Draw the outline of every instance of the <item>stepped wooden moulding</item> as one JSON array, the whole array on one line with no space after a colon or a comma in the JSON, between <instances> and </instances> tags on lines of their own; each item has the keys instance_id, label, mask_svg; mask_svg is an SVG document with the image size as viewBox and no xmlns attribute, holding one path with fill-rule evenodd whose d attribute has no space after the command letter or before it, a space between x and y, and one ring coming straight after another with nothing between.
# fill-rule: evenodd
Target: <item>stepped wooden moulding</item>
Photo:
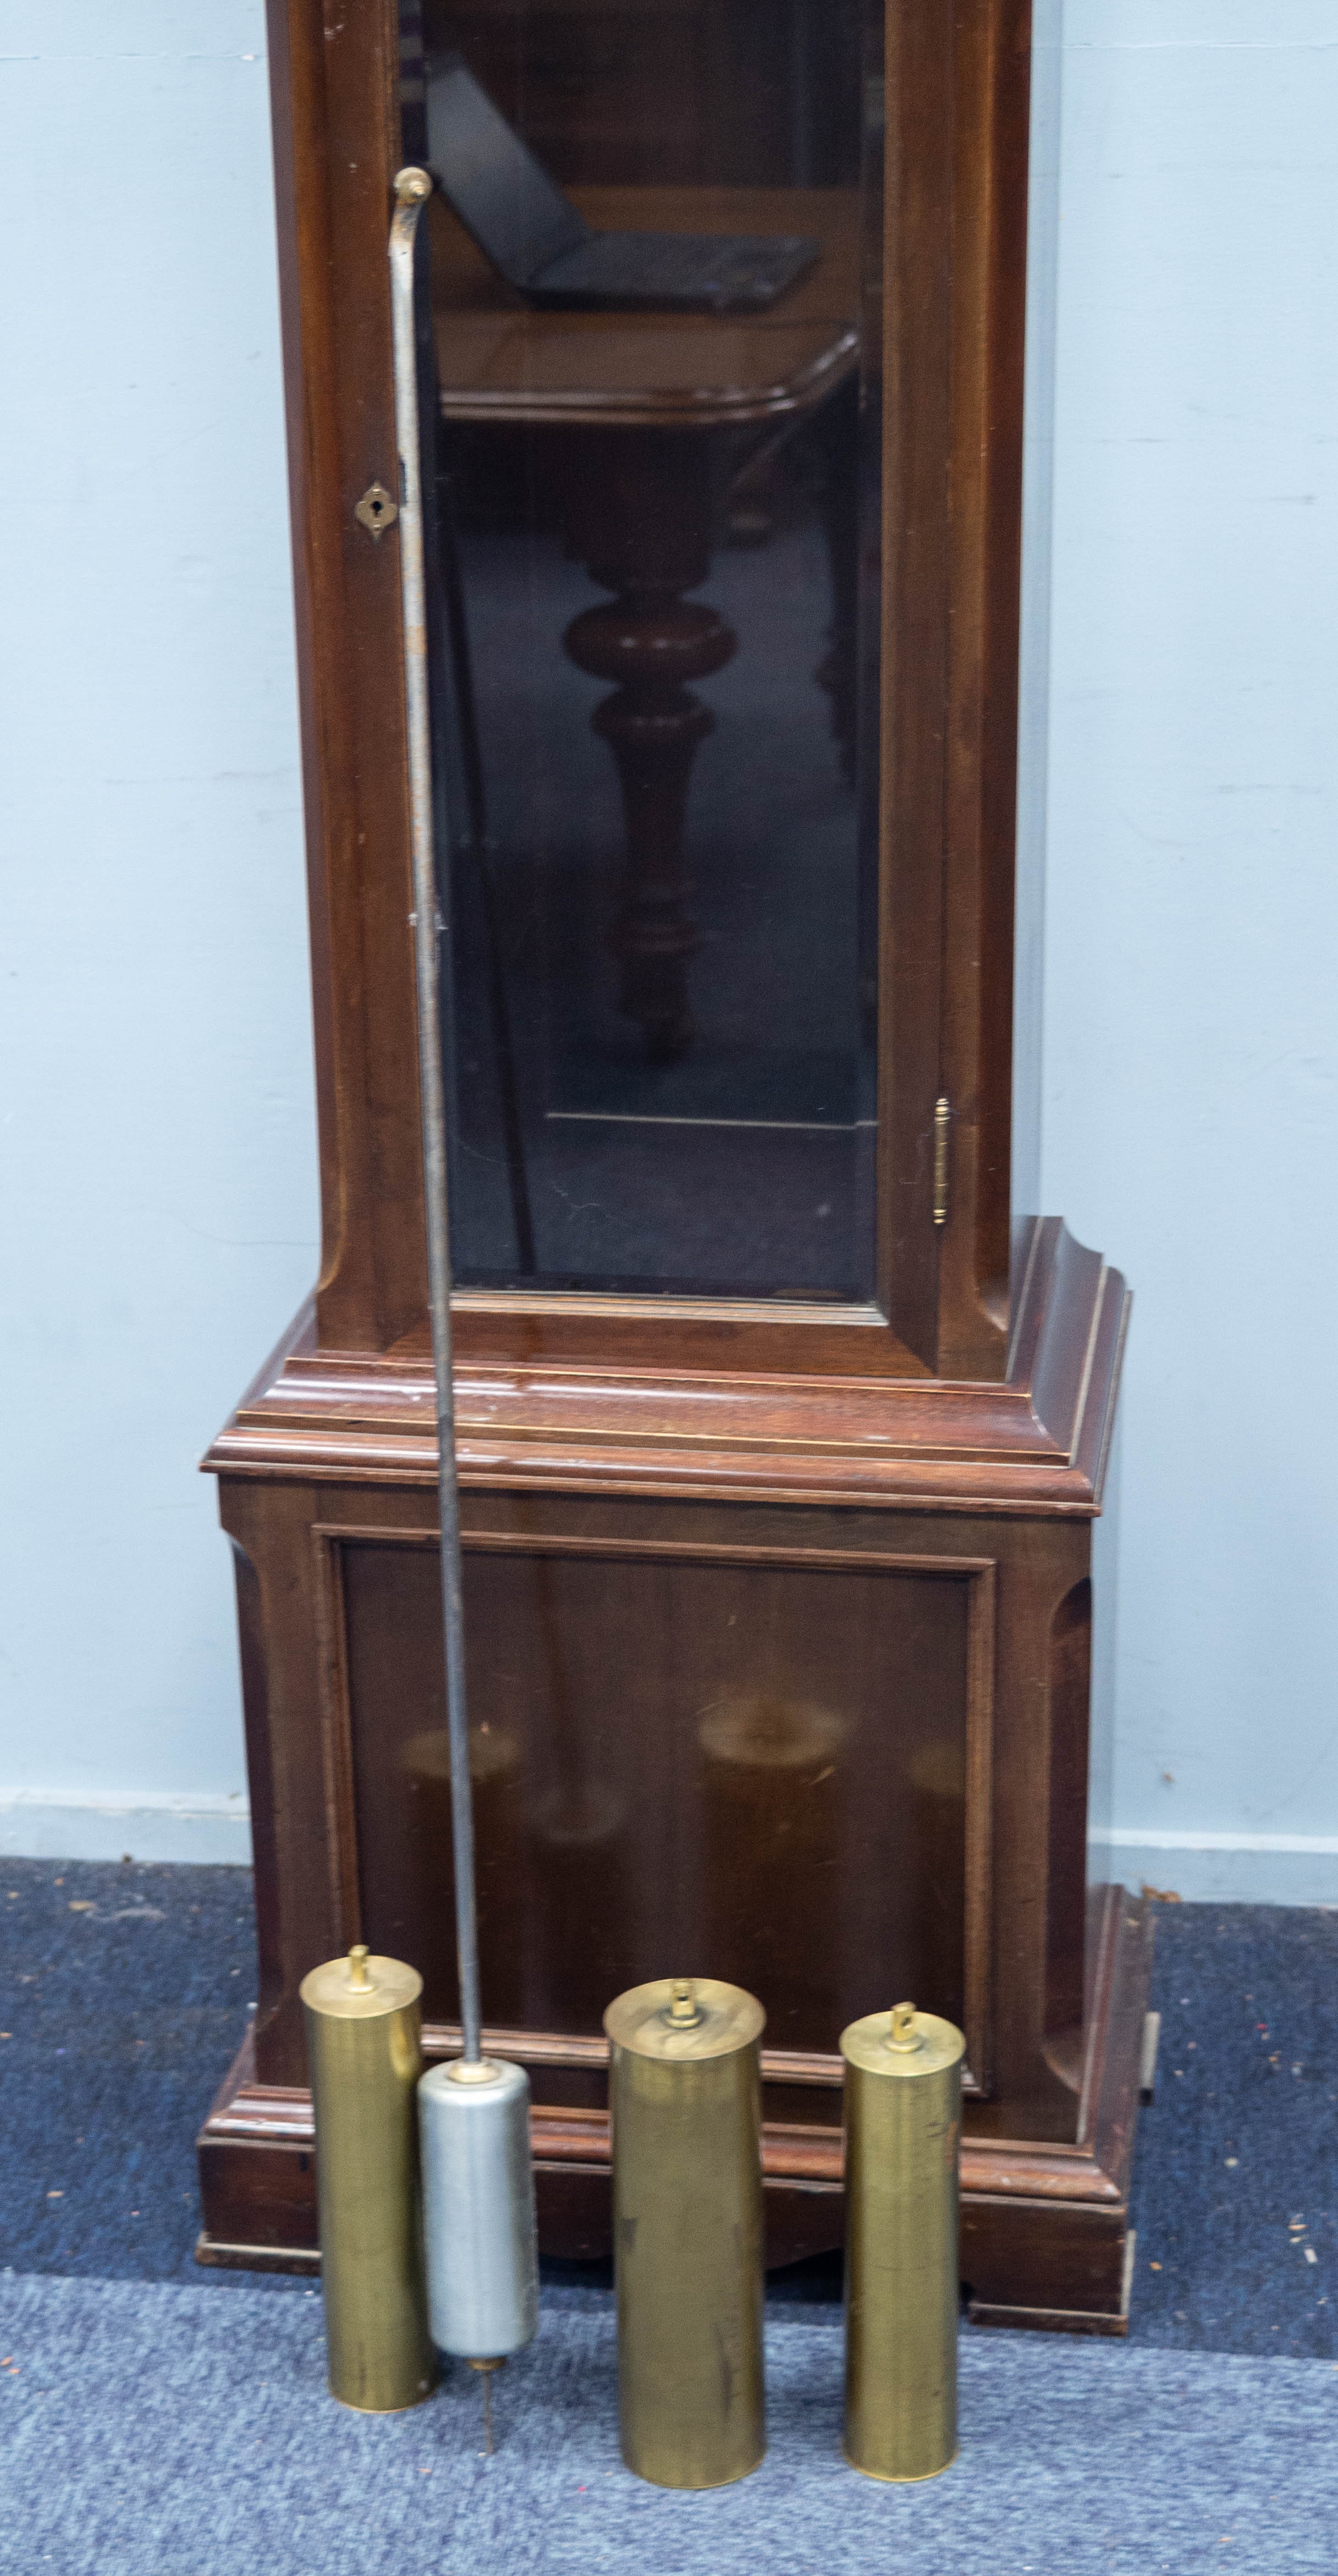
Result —
<instances>
[{"instance_id":1,"label":"stepped wooden moulding","mask_svg":"<svg viewBox=\"0 0 1338 2576\"><path fill-rule=\"evenodd\" d=\"M961 2262L977 2319L1122 2333L1128 2308L1128 2192L1151 1937L1141 1901L1088 1879L1088 1835L1108 1750L1090 1712L1093 1561L1129 1301L1121 1278L1054 1221L1015 1213L1013 994L1018 621L1029 56L1024 0L891 0L864 25L882 96L877 313L860 305L864 403L881 421L877 1028L877 1166L870 1296L647 1294L501 1279L457 1294L457 1389L486 2045L530 2070L542 2245L556 2255L607 2251L610 2191L603 2008L617 1991L665 1973L727 1978L762 1999L765 2199L772 2262L840 2245L842 2231L840 2028L907 1995L966 2030ZM298 1989L309 1968L361 1939L421 1970L428 2057L457 2047L436 1544L434 1397L427 1337L396 533L355 515L368 489L397 490L385 246L394 169L425 148L415 117L418 10L271 0L270 25L308 840L325 1244L317 1292L209 1451L236 1560L261 1956L256 2021L200 2135L204 2263L315 2268L313 2138ZM567 511L563 613L552 618L554 689L576 686L560 640L599 546L599 480L653 397L669 340L580 314L592 328L592 450L561 448L554 508ZM632 978L631 1017L673 1022L673 1055L700 1009L681 869L695 784L658 880L630 804L622 928L598 949L614 982L633 918L653 945L669 886L673 1008ZM583 126L555 72L541 93L552 164L572 183L627 190L657 119L649 99ZM733 331L734 372L696 368L676 437L701 439L717 499L758 466L747 421L750 332ZM501 296L481 438L582 437L536 419L530 319ZM523 43L524 9L431 0L427 42ZM454 345L437 298L437 368L445 439L470 409L470 347ZM772 101L739 185L779 190L795 121ZM599 10L600 44L640 62L659 0ZM709 156L744 149L698 102L693 186L735 179ZM606 585L647 608L621 529ZM709 510L683 587L720 577ZM595 397L617 378L622 424Z\"/></svg>"}]
</instances>

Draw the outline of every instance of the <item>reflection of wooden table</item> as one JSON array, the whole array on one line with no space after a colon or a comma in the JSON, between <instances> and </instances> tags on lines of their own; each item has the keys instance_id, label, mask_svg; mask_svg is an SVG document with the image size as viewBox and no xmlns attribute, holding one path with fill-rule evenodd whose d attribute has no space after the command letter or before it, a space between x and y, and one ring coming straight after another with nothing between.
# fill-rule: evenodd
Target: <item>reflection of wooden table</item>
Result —
<instances>
[{"instance_id":1,"label":"reflection of wooden table","mask_svg":"<svg viewBox=\"0 0 1338 2576\"><path fill-rule=\"evenodd\" d=\"M692 232L806 233L823 240L822 260L764 316L535 313L496 276L440 201L434 201L433 284L442 415L450 422L540 431L554 459L569 538L594 580L616 596L581 613L567 630L566 649L581 669L616 684L592 718L619 766L626 818L626 889L613 944L622 961L622 1008L643 1026L652 1053L676 1055L691 1037L685 970L697 938L686 907L684 820L692 758L714 720L688 684L723 668L738 639L714 609L683 598L708 578L714 522L725 485L750 447L813 411L854 373L858 360L858 200L850 190L588 189L572 192L595 226Z\"/></svg>"}]
</instances>

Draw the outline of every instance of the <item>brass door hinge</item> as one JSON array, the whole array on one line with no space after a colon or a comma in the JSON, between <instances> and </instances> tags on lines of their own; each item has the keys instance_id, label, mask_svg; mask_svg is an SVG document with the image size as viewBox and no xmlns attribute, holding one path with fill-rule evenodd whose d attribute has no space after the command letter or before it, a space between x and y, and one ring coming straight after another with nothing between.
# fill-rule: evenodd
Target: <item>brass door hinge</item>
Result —
<instances>
[{"instance_id":1,"label":"brass door hinge","mask_svg":"<svg viewBox=\"0 0 1338 2576\"><path fill-rule=\"evenodd\" d=\"M952 1112L947 1096L940 1096L935 1105L934 1117L933 1192L933 1223L937 1228L946 1224L949 1210L949 1138Z\"/></svg>"}]
</instances>

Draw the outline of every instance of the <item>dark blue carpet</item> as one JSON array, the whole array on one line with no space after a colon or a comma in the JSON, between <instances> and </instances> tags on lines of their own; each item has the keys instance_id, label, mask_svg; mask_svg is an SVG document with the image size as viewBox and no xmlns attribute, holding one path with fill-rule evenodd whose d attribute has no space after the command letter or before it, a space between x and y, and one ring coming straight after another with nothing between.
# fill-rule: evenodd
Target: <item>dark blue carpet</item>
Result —
<instances>
[{"instance_id":1,"label":"dark blue carpet","mask_svg":"<svg viewBox=\"0 0 1338 2576\"><path fill-rule=\"evenodd\" d=\"M193 2140L244 2034L256 1990L251 1873L241 1868L10 1860L0 1861L0 2263L16 2271L145 2280L200 2279L192 2254L200 2222Z\"/></svg>"},{"instance_id":2,"label":"dark blue carpet","mask_svg":"<svg viewBox=\"0 0 1338 2576\"><path fill-rule=\"evenodd\" d=\"M1157 2099L1140 2114L1133 2201L1138 2240L1130 2332L1139 2342L1241 2353L1338 2356L1338 1913L1325 1908L1159 1905L1153 2001L1163 2015Z\"/></svg>"}]
</instances>

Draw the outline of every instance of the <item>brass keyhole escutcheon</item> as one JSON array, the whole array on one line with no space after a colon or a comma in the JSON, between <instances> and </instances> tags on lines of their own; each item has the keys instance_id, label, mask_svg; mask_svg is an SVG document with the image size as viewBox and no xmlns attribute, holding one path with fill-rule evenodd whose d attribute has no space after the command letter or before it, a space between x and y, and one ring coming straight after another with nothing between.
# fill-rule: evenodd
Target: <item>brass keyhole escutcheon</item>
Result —
<instances>
[{"instance_id":1,"label":"brass keyhole escutcheon","mask_svg":"<svg viewBox=\"0 0 1338 2576\"><path fill-rule=\"evenodd\" d=\"M373 481L355 505L354 516L376 542L386 529L392 525L399 515L398 505L392 496L379 481Z\"/></svg>"}]
</instances>

